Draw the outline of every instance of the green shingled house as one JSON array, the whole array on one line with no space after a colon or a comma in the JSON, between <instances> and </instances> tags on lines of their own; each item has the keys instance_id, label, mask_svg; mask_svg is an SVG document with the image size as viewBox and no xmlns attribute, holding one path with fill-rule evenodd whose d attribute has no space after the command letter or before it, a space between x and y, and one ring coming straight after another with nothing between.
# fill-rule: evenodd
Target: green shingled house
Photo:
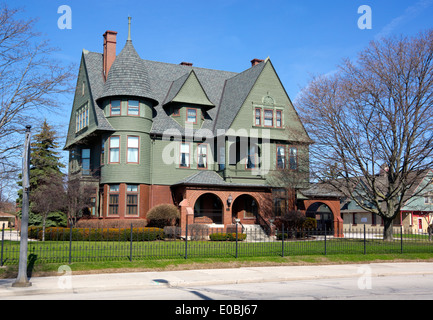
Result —
<instances>
[{"instance_id":1,"label":"green shingled house","mask_svg":"<svg viewBox=\"0 0 433 320\"><path fill-rule=\"evenodd\" d=\"M181 209L181 224L192 223L227 225L238 219L244 224L258 224L268 229L271 219L289 209L303 209L304 198L299 198L296 190L308 182L308 152L311 142L282 84L270 59L251 61L251 67L240 73L196 67L191 63L174 64L145 60L135 50L130 35L120 53L116 55L116 32L108 31L104 35L104 49L102 54L83 50L65 149L69 151L69 173L94 187L94 194L90 195L95 206L89 209L92 217L103 219L145 219L150 208L160 203L173 203ZM278 179L278 174L290 179Z\"/></svg>"}]
</instances>

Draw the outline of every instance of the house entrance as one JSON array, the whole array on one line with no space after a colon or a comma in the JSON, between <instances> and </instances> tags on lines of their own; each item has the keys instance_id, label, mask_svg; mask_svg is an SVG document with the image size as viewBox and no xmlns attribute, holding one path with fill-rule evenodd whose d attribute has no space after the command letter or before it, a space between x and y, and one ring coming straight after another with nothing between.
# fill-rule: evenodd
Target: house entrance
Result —
<instances>
[{"instance_id":1,"label":"house entrance","mask_svg":"<svg viewBox=\"0 0 433 320\"><path fill-rule=\"evenodd\" d=\"M201 223L210 223L221 224L223 220L223 204L220 198L214 194L210 193L207 193L200 196L196 201L194 207L194 222Z\"/></svg>"},{"instance_id":2,"label":"house entrance","mask_svg":"<svg viewBox=\"0 0 433 320\"><path fill-rule=\"evenodd\" d=\"M232 215L233 219L240 219L243 223L247 221L251 223L257 223L258 212L258 208L257 201L251 196L246 194L238 197L235 200L232 207Z\"/></svg>"},{"instance_id":3,"label":"house entrance","mask_svg":"<svg viewBox=\"0 0 433 320\"><path fill-rule=\"evenodd\" d=\"M332 211L326 204L319 202L313 204L308 207L306 214L307 217L311 217L316 219L317 223L317 228L320 232L321 231L333 232L334 226L334 219Z\"/></svg>"}]
</instances>

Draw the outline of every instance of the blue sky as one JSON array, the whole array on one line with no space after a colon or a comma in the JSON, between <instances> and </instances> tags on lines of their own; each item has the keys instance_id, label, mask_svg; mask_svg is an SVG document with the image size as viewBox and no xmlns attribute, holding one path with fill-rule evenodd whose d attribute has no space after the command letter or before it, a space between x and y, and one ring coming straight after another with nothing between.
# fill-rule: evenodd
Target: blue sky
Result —
<instances>
[{"instance_id":1,"label":"blue sky","mask_svg":"<svg viewBox=\"0 0 433 320\"><path fill-rule=\"evenodd\" d=\"M75 63L77 72L83 47L89 51L102 52L103 34L107 29L117 31L117 53L122 49L126 41L128 26L128 16L132 16L132 40L137 51L143 59L175 63L185 61L192 62L198 67L240 72L250 67L250 61L254 58L264 59L270 57L290 97L294 102L301 88L306 86L312 75L332 73L343 58L355 59L358 52L367 46L369 42L382 36L402 35L414 35L420 31L433 27L433 0L395 1L348 0L326 1L298 0L294 1L282 0L257 1L253 0L185 1L142 1L132 0L114 1L52 0L48 1L6 0L10 7L23 7L22 17L39 17L36 28L60 50L55 57L65 63ZM49 117L49 121L59 126L65 135L73 99L72 95L62 99L63 114ZM372 29L361 30L358 26L358 8L362 5L370 5L372 12ZM61 15L57 11L60 5L69 5L72 11L72 29L58 29L57 22Z\"/></svg>"}]
</instances>

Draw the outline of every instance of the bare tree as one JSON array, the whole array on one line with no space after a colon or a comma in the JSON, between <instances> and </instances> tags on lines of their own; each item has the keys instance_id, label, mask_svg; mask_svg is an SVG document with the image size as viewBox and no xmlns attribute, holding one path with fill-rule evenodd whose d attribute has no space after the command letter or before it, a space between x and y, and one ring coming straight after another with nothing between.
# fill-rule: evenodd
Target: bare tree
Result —
<instances>
[{"instance_id":1,"label":"bare tree","mask_svg":"<svg viewBox=\"0 0 433 320\"><path fill-rule=\"evenodd\" d=\"M30 198L32 203L32 211L41 215L42 215L42 241L46 240L45 239L45 234L46 220L49 213L57 211L63 209L65 206L65 200L66 198L64 186L63 175L56 173L51 173L41 178L37 187L35 190L32 190Z\"/></svg>"},{"instance_id":2,"label":"bare tree","mask_svg":"<svg viewBox=\"0 0 433 320\"><path fill-rule=\"evenodd\" d=\"M79 177L69 177L67 182L66 199L66 207L68 218L68 223L70 226L74 226L83 210L90 207L92 205L91 201L91 197L95 192L95 188L89 185L84 182L80 182Z\"/></svg>"},{"instance_id":3,"label":"bare tree","mask_svg":"<svg viewBox=\"0 0 433 320\"><path fill-rule=\"evenodd\" d=\"M407 199L409 190L433 163L433 29L412 37L404 37L385 39L371 42L369 46L359 54L359 58L355 63L347 60L340 65L337 73L331 76L316 77L302 92L297 102L303 121L315 144L311 149L311 169L317 179L325 180L328 184L352 199L363 209L381 216L384 221L384 239L392 240L392 221L400 212L403 202Z\"/></svg>"},{"instance_id":4,"label":"bare tree","mask_svg":"<svg viewBox=\"0 0 433 320\"><path fill-rule=\"evenodd\" d=\"M54 50L46 41L41 39L40 34L33 31L35 20L18 20L19 9L10 9L5 3L0 8L0 142L0 170L2 174L14 173L16 169L15 159L20 156L21 137L25 124L31 124L32 120L39 116L42 109L54 111L57 107L57 100L58 94L69 92L72 88L69 80L72 80L71 66L63 67L51 57Z\"/></svg>"}]
</instances>

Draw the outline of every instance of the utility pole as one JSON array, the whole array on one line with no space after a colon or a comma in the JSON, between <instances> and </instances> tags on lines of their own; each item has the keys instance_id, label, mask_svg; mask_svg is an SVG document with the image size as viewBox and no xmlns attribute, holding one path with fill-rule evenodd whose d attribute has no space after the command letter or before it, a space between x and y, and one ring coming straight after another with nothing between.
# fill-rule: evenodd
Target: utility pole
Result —
<instances>
[{"instance_id":1,"label":"utility pole","mask_svg":"<svg viewBox=\"0 0 433 320\"><path fill-rule=\"evenodd\" d=\"M31 126L26 126L26 131L23 155L22 178L23 193L22 204L21 234L20 243L20 251L19 266L18 275L16 281L12 285L12 287L27 287L32 286L27 277L27 266L28 244L28 231L29 209L29 193L30 183L29 179L30 161L30 145L31 131L30 133Z\"/></svg>"}]
</instances>

